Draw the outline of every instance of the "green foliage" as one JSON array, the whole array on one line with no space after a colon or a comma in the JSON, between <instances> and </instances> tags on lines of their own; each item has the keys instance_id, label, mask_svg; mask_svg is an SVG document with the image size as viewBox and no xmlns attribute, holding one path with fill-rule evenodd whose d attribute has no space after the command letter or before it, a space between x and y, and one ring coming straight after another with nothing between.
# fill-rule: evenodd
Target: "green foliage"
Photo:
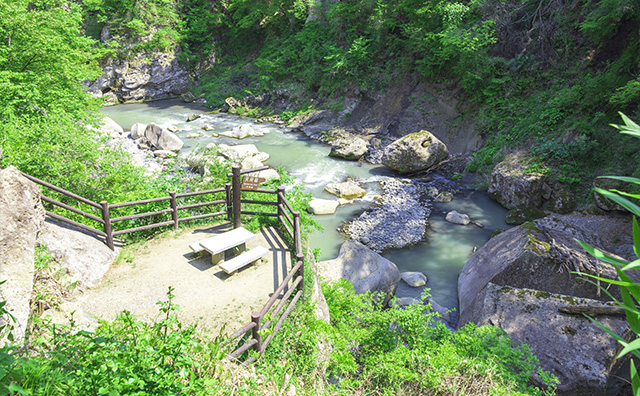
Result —
<instances>
[{"instance_id":1,"label":"green foliage","mask_svg":"<svg viewBox=\"0 0 640 396\"><path fill-rule=\"evenodd\" d=\"M51 327L51 339L41 339L33 343L34 352L31 356L5 346L0 352L0 394L10 394L14 391L24 394L43 395L78 394L109 395L170 395L179 394L202 395L209 394L207 388L222 385L214 375L227 352L221 339L209 340L198 335L195 326L183 326L176 318L177 307L173 301L173 289L169 288L166 301L158 302L160 317L151 324L140 321L130 312L124 311L112 322L101 321L94 333L76 330L72 321L70 328Z\"/></svg>"},{"instance_id":2,"label":"green foliage","mask_svg":"<svg viewBox=\"0 0 640 396\"><path fill-rule=\"evenodd\" d=\"M526 345L513 345L504 331L497 328L468 325L453 333L437 320L437 314L424 312L430 306L417 304L401 308L394 306L384 309L380 299L369 294L356 295L351 284L344 279L336 283L322 285L331 316L331 324L317 320L313 315L314 309L307 302L274 338L257 369L278 381L286 372L298 378L303 389L313 389L313 372L325 371L330 383L336 384L327 393L348 394L435 394L439 392L465 389L470 394L504 394L514 395L553 394L557 380L549 374L536 369L537 361ZM327 367L318 367L318 340L331 343L332 350ZM527 384L533 375L537 375L550 386L545 392ZM281 371L273 367L284 367Z\"/></svg>"},{"instance_id":3,"label":"green foliage","mask_svg":"<svg viewBox=\"0 0 640 396\"><path fill-rule=\"evenodd\" d=\"M620 205L634 215L632 229L633 242L636 259L630 262L609 255L582 242L577 241L588 253L598 259L613 265L618 275L617 281L588 274L581 274L597 281L619 286L622 298L621 302L612 297L605 287L598 285L603 290L619 305L624 308L628 324L631 330L636 336L635 340L629 342L591 317L590 319L619 342L623 347L619 354L618 358L630 353L640 359L640 338L636 337L640 334L640 312L637 305L640 301L640 285L634 282L625 271L640 268L640 228L636 219L640 214L640 208L637 204L640 194L634 194L616 190L595 189L602 195ZM640 126L620 112L625 125L611 125L623 133L640 139ZM631 377L634 394L638 394L640 390L640 379L632 361L631 368ZM636 186L640 186L640 179L632 177L617 177L609 176L608 178L629 183Z\"/></svg>"}]
</instances>

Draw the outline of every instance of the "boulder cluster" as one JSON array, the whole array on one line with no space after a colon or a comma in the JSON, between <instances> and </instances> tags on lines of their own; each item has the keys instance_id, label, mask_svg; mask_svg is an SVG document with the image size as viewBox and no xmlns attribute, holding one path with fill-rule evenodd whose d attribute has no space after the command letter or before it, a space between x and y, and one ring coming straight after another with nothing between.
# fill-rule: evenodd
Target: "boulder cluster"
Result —
<instances>
[{"instance_id":1,"label":"boulder cluster","mask_svg":"<svg viewBox=\"0 0 640 396\"><path fill-rule=\"evenodd\" d=\"M366 245L375 252L380 252L392 248L400 248L415 244L423 239L426 231L427 221L430 214L430 208L428 204L419 200L423 186L406 180L390 179L381 183L383 192L382 196L378 201L376 207L362 214L357 218L343 226L342 229L349 237Z\"/></svg>"}]
</instances>

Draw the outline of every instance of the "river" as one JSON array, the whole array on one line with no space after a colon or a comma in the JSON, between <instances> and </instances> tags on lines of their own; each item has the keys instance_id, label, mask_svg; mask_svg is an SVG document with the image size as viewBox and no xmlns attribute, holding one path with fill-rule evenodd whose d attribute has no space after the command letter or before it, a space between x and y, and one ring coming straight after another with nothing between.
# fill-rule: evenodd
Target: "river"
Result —
<instances>
[{"instance_id":1,"label":"river","mask_svg":"<svg viewBox=\"0 0 640 396\"><path fill-rule=\"evenodd\" d=\"M307 191L319 198L331 199L335 198L322 190L328 183L341 182L348 176L360 179L368 193L363 199L351 205L340 206L334 215L315 216L325 231L313 234L309 241L311 248L320 248L320 260L335 258L344 239L336 230L343 221L351 219L370 205L375 195L379 194L379 181L395 176L391 170L383 166L342 160L328 157L331 148L280 126L268 123L256 124L253 119L225 114L206 114L192 122L185 121L190 113L203 113L207 110L199 106L168 100L155 102L121 105L103 108L102 112L126 129L137 122L146 124L152 122L164 126L175 126L180 130L176 133L186 143L180 155L185 155L195 148L211 143L240 144L254 143L259 150L271 155L268 165L276 168L283 167L305 185ZM489 238L493 230L509 228L504 221L506 210L484 193L463 187L451 203L434 203L429 221L426 240L411 247L386 251L383 256L394 262L401 271L421 271L429 277L427 286L433 299L444 307L454 308L458 307L457 292L457 277L460 270L475 248L482 246ZM223 137L212 138L210 132L205 132L201 129L204 124L212 125L215 133L230 130L236 125L249 124L255 129L264 132L263 137L251 137L241 140ZM452 210L467 214L485 227L453 225L445 221L445 214ZM397 295L416 297L423 291L404 286L402 281ZM185 139L188 134L204 132L204 136L194 139Z\"/></svg>"}]
</instances>

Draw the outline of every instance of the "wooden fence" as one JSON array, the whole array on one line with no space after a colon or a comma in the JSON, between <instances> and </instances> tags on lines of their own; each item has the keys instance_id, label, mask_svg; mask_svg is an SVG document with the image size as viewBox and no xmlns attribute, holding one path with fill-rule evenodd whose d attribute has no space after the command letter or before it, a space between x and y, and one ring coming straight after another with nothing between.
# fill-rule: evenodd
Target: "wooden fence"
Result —
<instances>
[{"instance_id":1,"label":"wooden fence","mask_svg":"<svg viewBox=\"0 0 640 396\"><path fill-rule=\"evenodd\" d=\"M302 249L299 212L295 211L285 196L285 188L281 187L276 190L257 189L253 190L245 190L241 188L242 175L268 169L268 167L244 170L235 164L228 176L233 180L222 188L178 194L170 191L169 196L123 203L111 204L105 201L97 203L24 173L23 175L34 182L78 202L78 206L86 205L94 211L100 213L100 217L46 196L42 195L43 201L71 212L99 224L100 230L47 210L46 215L84 230L103 238L110 249L115 250L114 236L162 227L172 226L177 229L180 222L222 216L233 222L234 228L241 226L241 215L258 215L276 217L292 239L295 249L295 264L261 310L250 315L252 321L231 335L232 341L245 335L244 343L231 353L229 357L237 359L242 358L245 365L255 361L263 352L303 294L304 284L304 255ZM111 217L110 213L114 209L144 205L168 200L168 207L163 209L117 217ZM113 230L113 224L119 222L161 216L169 212L172 219L120 230ZM178 200L189 197L224 193L224 199L213 199L206 202L178 205ZM216 206L221 205L225 210L209 213L180 217L179 211ZM268 195L276 195L277 201L242 199L242 192L251 192ZM242 204L250 205L256 204L276 207L274 212L259 212L242 210ZM273 328L269 335L262 341L260 331ZM244 352L252 348L256 353L252 356L245 356Z\"/></svg>"}]
</instances>

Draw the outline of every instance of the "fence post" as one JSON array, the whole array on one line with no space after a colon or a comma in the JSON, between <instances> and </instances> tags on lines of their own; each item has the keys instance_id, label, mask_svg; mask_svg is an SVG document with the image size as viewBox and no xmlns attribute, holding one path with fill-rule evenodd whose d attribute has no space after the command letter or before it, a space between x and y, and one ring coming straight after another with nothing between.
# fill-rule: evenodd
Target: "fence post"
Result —
<instances>
[{"instance_id":1,"label":"fence post","mask_svg":"<svg viewBox=\"0 0 640 396\"><path fill-rule=\"evenodd\" d=\"M283 214L285 205L284 203L285 197L284 192L285 194L285 187L283 186L279 186L277 190L277 209L278 219L280 223L284 223L284 221Z\"/></svg>"},{"instance_id":2,"label":"fence post","mask_svg":"<svg viewBox=\"0 0 640 396\"><path fill-rule=\"evenodd\" d=\"M176 195L175 191L171 191L170 194L171 199L172 219L174 223L174 229L177 230L179 225L178 221L177 206Z\"/></svg>"},{"instance_id":3,"label":"fence post","mask_svg":"<svg viewBox=\"0 0 640 396\"><path fill-rule=\"evenodd\" d=\"M259 333L260 327L260 313L258 312L254 312L251 316L251 318L252 322L256 324L255 325L252 330L252 338L256 340L257 342L254 346L254 348L259 355L261 352L261 337Z\"/></svg>"},{"instance_id":4,"label":"fence post","mask_svg":"<svg viewBox=\"0 0 640 396\"><path fill-rule=\"evenodd\" d=\"M232 190L231 183L227 183L225 184L226 196L226 200L227 220L231 222L233 214L232 209Z\"/></svg>"},{"instance_id":5,"label":"fence post","mask_svg":"<svg viewBox=\"0 0 640 396\"><path fill-rule=\"evenodd\" d=\"M238 165L232 165L232 181L233 203L233 229L241 227L241 167Z\"/></svg>"},{"instance_id":6,"label":"fence post","mask_svg":"<svg viewBox=\"0 0 640 396\"><path fill-rule=\"evenodd\" d=\"M109 248L113 251L115 250L112 231L110 216L109 211L109 204L105 201L101 201L102 213L102 218L104 222L104 231L106 235L106 243Z\"/></svg>"},{"instance_id":7,"label":"fence post","mask_svg":"<svg viewBox=\"0 0 640 396\"><path fill-rule=\"evenodd\" d=\"M302 251L301 232L300 217L300 213L297 211L293 212L294 220L294 241L296 253L297 263L301 262L303 263L299 269L299 273L302 279L298 286L298 290L304 290L304 255Z\"/></svg>"},{"instance_id":8,"label":"fence post","mask_svg":"<svg viewBox=\"0 0 640 396\"><path fill-rule=\"evenodd\" d=\"M298 253L296 257L297 259L297 263L302 262L303 263L300 268L299 270L299 274L302 278L301 282L298 284L297 289L304 292L304 285L305 281L304 277L305 273L304 269L304 256L302 253ZM304 297L304 294L301 296Z\"/></svg>"}]
</instances>

